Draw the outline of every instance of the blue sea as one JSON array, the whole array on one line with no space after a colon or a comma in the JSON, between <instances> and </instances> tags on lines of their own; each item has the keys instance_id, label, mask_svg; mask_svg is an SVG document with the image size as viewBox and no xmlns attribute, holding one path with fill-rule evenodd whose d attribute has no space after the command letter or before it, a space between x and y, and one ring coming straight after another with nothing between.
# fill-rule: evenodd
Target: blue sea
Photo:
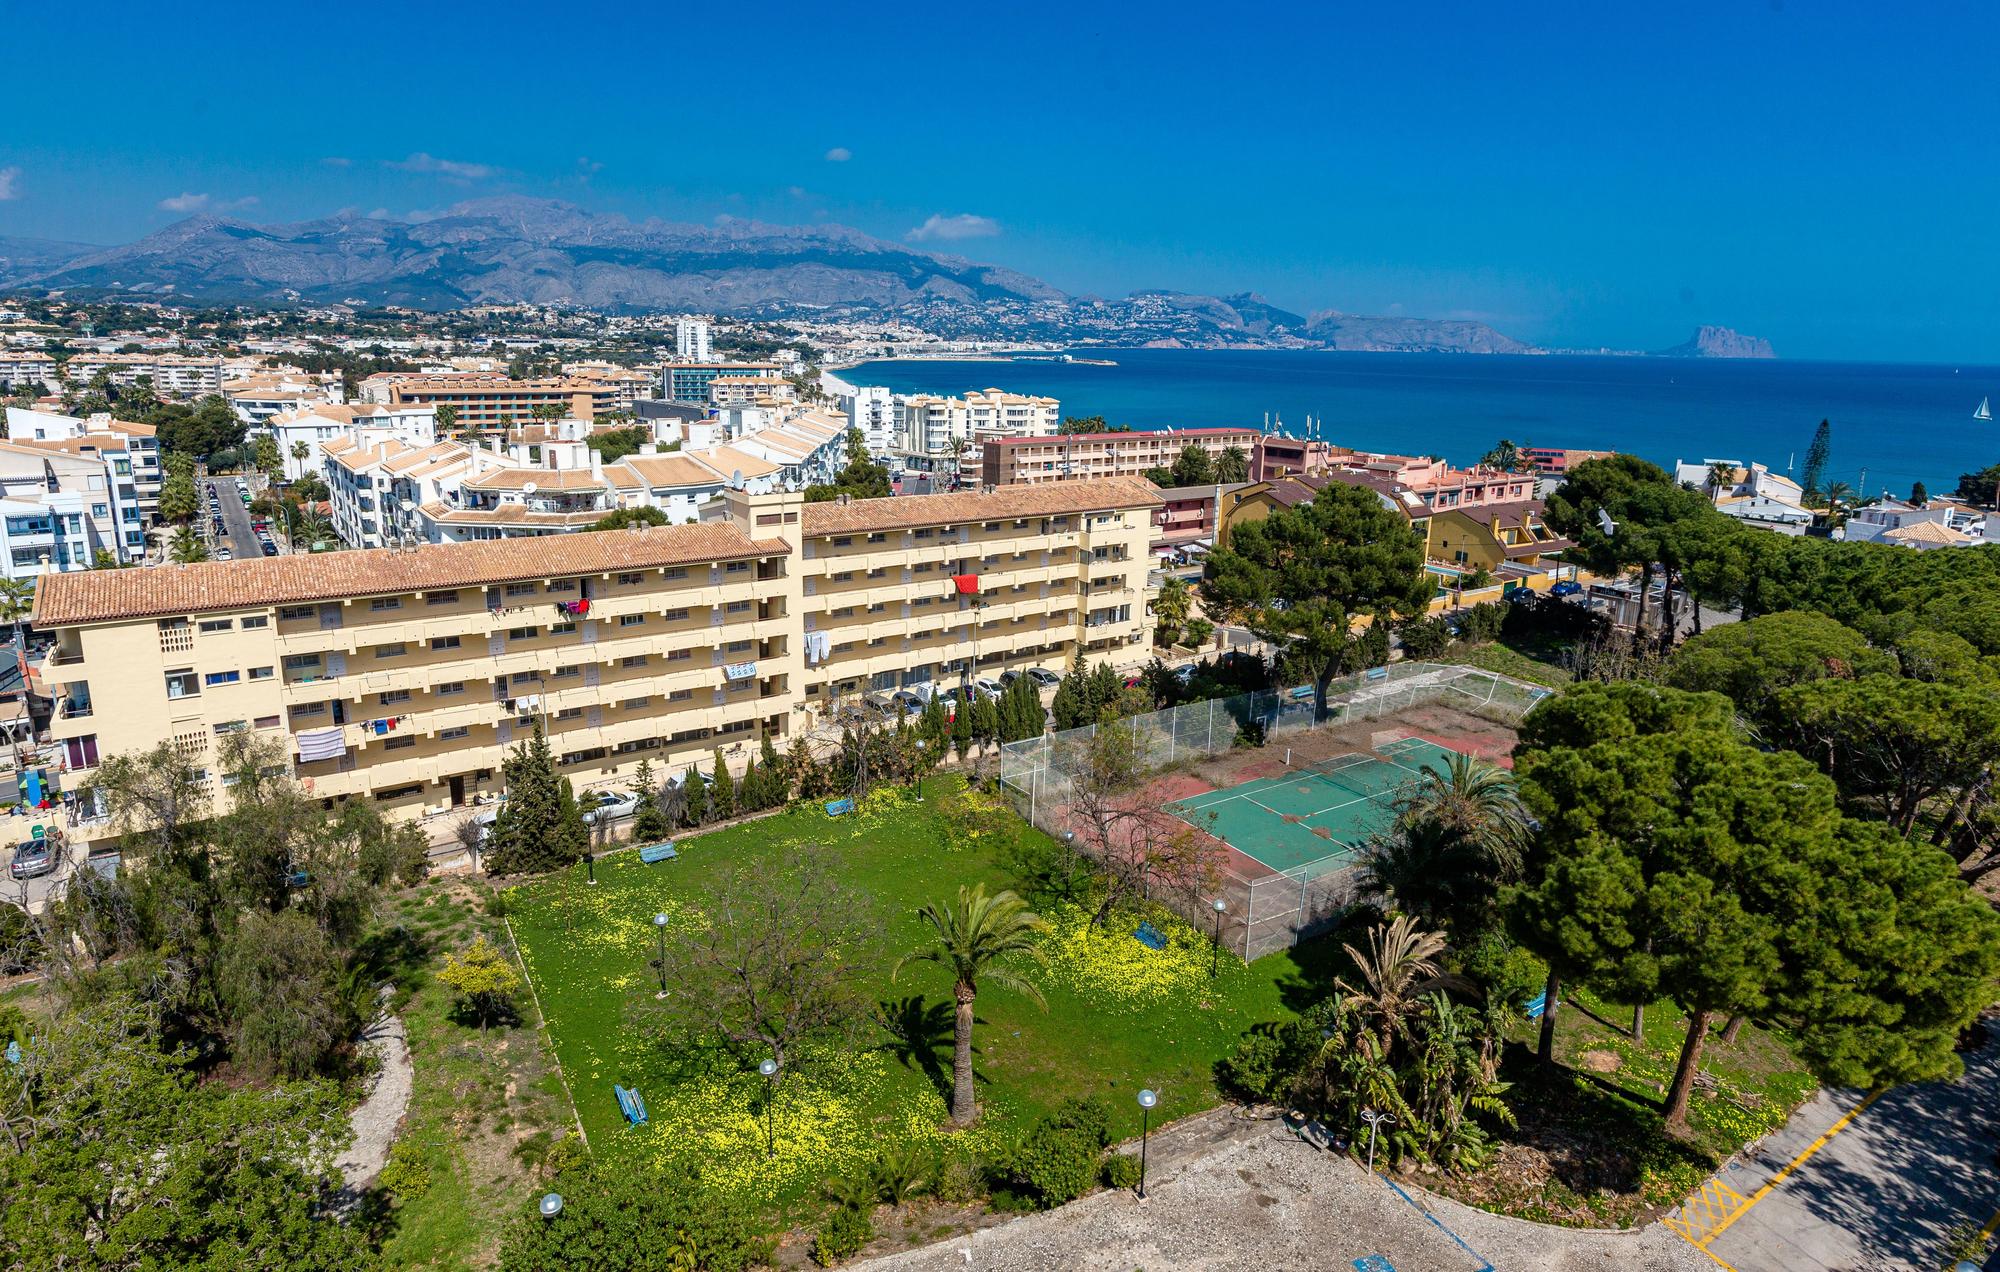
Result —
<instances>
[{"instance_id":1,"label":"blue sea","mask_svg":"<svg viewBox=\"0 0 2000 1272\"><path fill-rule=\"evenodd\" d=\"M1936 494L1951 491L1959 475L2000 461L2000 430L1972 418L1982 396L2000 402L2000 368L1765 360L1696 360L1595 356L1534 356L1087 349L1075 356L1113 360L1112 367L1050 361L878 361L838 373L851 383L886 385L898 392L953 393L988 387L1059 397L1065 415L1102 415L1112 423L1147 428L1283 423L1286 432L1302 434L1309 414L1330 442L1364 450L1442 455L1458 463L1474 461L1502 437L1523 444L1621 450L1662 463L1724 458L1798 470L1820 419L1831 421L1831 457L1827 478L1873 493L1905 495L1916 480Z\"/></svg>"}]
</instances>

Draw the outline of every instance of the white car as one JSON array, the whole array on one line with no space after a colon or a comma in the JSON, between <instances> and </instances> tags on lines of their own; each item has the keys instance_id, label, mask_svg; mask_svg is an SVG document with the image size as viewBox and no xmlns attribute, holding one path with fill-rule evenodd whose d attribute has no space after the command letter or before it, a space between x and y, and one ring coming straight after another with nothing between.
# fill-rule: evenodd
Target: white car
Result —
<instances>
[{"instance_id":1,"label":"white car","mask_svg":"<svg viewBox=\"0 0 2000 1272\"><path fill-rule=\"evenodd\" d=\"M1039 687L1046 688L1061 684L1061 676L1056 673L1040 667L1028 669L1027 675Z\"/></svg>"},{"instance_id":2,"label":"white car","mask_svg":"<svg viewBox=\"0 0 2000 1272\"><path fill-rule=\"evenodd\" d=\"M580 801L586 808L582 818L586 824L619 820L635 814L638 803L638 794L631 792L602 791L584 794Z\"/></svg>"},{"instance_id":3,"label":"white car","mask_svg":"<svg viewBox=\"0 0 2000 1272\"><path fill-rule=\"evenodd\" d=\"M998 681L988 678L977 678L972 683L974 691L990 699L997 700L1004 691L1004 687Z\"/></svg>"}]
</instances>

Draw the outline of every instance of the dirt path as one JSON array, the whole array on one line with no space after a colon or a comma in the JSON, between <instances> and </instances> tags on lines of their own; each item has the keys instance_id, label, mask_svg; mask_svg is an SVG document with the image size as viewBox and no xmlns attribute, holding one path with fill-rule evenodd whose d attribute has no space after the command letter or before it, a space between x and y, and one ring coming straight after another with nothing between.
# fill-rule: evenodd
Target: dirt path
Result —
<instances>
[{"instance_id":1,"label":"dirt path","mask_svg":"<svg viewBox=\"0 0 2000 1272\"><path fill-rule=\"evenodd\" d=\"M357 1193L371 1184L386 1164L390 1147L411 1101L414 1076L402 1017L384 1012L361 1033L362 1045L377 1057L380 1066L369 1093L351 1115L354 1141L336 1163L348 1191Z\"/></svg>"},{"instance_id":2,"label":"dirt path","mask_svg":"<svg viewBox=\"0 0 2000 1272\"><path fill-rule=\"evenodd\" d=\"M1366 1255L1382 1256L1403 1272L1688 1272L1706 1265L1697 1251L1658 1225L1632 1233L1596 1233L1553 1228L1480 1212L1415 1191L1399 1190L1348 1159L1302 1142L1283 1122L1244 1122L1210 1113L1169 1129L1153 1139L1147 1199L1125 1191L1099 1193L1054 1212L1020 1218L933 1245L857 1265L873 1272L943 1272L976 1268L996 1272L1122 1272L1134 1268L1213 1272L1249 1268L1278 1272L1347 1268Z\"/></svg>"}]
</instances>

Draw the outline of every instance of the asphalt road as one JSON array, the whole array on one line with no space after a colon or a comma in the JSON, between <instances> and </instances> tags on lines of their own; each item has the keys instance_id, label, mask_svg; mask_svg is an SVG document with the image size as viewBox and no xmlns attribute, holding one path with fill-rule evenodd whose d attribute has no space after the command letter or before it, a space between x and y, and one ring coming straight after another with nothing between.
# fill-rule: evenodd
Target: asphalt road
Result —
<instances>
[{"instance_id":1,"label":"asphalt road","mask_svg":"<svg viewBox=\"0 0 2000 1272\"><path fill-rule=\"evenodd\" d=\"M1962 1223L1978 1228L2000 1217L2000 1176L1994 1171L2000 1142L2000 1027L1989 1021L1985 1044L1964 1056L1967 1071L1959 1081L1892 1088L1864 1106L1865 1092L1821 1092L1751 1153L1725 1167L1716 1177L1736 1198L1714 1216L1704 1248L1717 1261L1740 1272L1849 1272L1900 1269L1931 1271L1945 1265L1942 1251L1948 1235Z\"/></svg>"},{"instance_id":2,"label":"asphalt road","mask_svg":"<svg viewBox=\"0 0 2000 1272\"><path fill-rule=\"evenodd\" d=\"M252 518L238 494L233 475L203 477L200 491L202 502L202 524L210 527L206 485L214 484L224 526L224 534L218 541L211 535L211 548L227 545L236 559L258 559L261 555L261 546L252 527ZM253 497L257 491L253 485Z\"/></svg>"}]
</instances>

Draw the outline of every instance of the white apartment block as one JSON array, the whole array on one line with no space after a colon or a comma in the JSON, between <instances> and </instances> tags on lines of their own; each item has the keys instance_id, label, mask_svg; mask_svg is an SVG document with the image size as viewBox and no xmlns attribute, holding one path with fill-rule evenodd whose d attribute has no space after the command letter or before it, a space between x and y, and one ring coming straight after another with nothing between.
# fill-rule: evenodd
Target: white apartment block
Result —
<instances>
[{"instance_id":1,"label":"white apartment block","mask_svg":"<svg viewBox=\"0 0 2000 1272\"><path fill-rule=\"evenodd\" d=\"M711 325L708 319L692 317L682 317L675 320L676 357L683 360L706 362L712 360L711 339Z\"/></svg>"},{"instance_id":2,"label":"white apartment block","mask_svg":"<svg viewBox=\"0 0 2000 1272\"><path fill-rule=\"evenodd\" d=\"M884 386L863 386L841 395L850 427L859 429L871 454L884 456L898 447L896 402L890 390Z\"/></svg>"},{"instance_id":3,"label":"white apartment block","mask_svg":"<svg viewBox=\"0 0 2000 1272\"><path fill-rule=\"evenodd\" d=\"M113 385L123 388L133 387L142 379L149 379L154 393L163 398L193 398L220 392L223 379L223 364L220 358L137 353L133 354L102 353L76 355L65 366L65 380L73 387L83 387L102 369Z\"/></svg>"},{"instance_id":4,"label":"white apartment block","mask_svg":"<svg viewBox=\"0 0 2000 1272\"><path fill-rule=\"evenodd\" d=\"M159 495L165 477L156 431L150 424L116 420L103 412L85 418L44 411L8 407L6 415L8 438L24 444L66 449L75 454L101 457L109 467L113 484L133 487L132 504L138 509L141 526L157 521Z\"/></svg>"},{"instance_id":5,"label":"white apartment block","mask_svg":"<svg viewBox=\"0 0 2000 1272\"><path fill-rule=\"evenodd\" d=\"M437 442L436 409L428 405L394 407L370 404L355 405L320 403L299 408L267 419L264 428L277 442L286 480L295 481L309 474L322 475L325 465L325 447L337 438L363 448L391 438L411 448L427 447Z\"/></svg>"},{"instance_id":6,"label":"white apartment block","mask_svg":"<svg viewBox=\"0 0 2000 1272\"><path fill-rule=\"evenodd\" d=\"M105 436L86 439L0 442L0 497L7 505L6 545L0 564L8 578L21 579L44 573L89 569L98 550L108 550L123 564L143 560L147 542L147 519L130 472L131 459L120 438Z\"/></svg>"},{"instance_id":7,"label":"white apartment block","mask_svg":"<svg viewBox=\"0 0 2000 1272\"><path fill-rule=\"evenodd\" d=\"M344 400L344 390L339 375L318 376L302 372L274 372L238 376L224 381L220 390L239 419L254 430L261 428L273 417L322 404L341 404Z\"/></svg>"},{"instance_id":8,"label":"white apartment block","mask_svg":"<svg viewBox=\"0 0 2000 1272\"><path fill-rule=\"evenodd\" d=\"M1056 435L1061 421L1059 399L1015 394L991 388L967 393L963 398L916 395L897 398L896 427L899 448L911 455L938 458L957 455L968 446L1005 437L1044 437Z\"/></svg>"},{"instance_id":9,"label":"white apartment block","mask_svg":"<svg viewBox=\"0 0 2000 1272\"><path fill-rule=\"evenodd\" d=\"M48 354L32 351L0 350L0 381L16 393L25 388L33 388L37 393L53 391L59 383L55 360Z\"/></svg>"}]
</instances>

